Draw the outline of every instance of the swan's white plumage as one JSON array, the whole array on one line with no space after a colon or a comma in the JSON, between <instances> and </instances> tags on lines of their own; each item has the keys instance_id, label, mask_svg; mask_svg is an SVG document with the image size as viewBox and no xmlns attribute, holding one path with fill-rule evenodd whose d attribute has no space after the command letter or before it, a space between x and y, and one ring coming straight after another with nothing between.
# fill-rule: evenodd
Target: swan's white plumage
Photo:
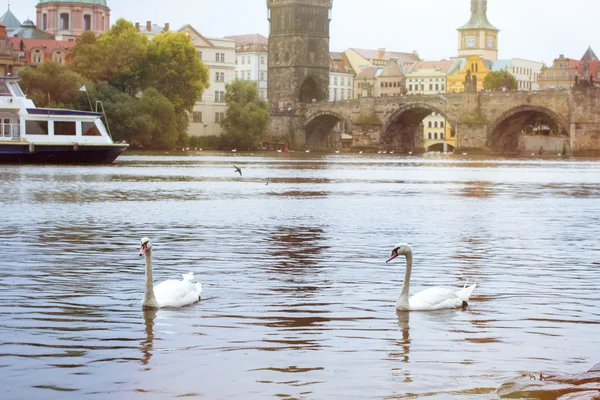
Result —
<instances>
[{"instance_id":1,"label":"swan's white plumage","mask_svg":"<svg viewBox=\"0 0 600 400\"><path fill-rule=\"evenodd\" d=\"M167 280L160 283L154 287L154 291L155 297L160 307L182 307L199 301L202 291L201 283L193 283L194 274L190 272L189 274L183 274L183 280Z\"/></svg>"},{"instance_id":2,"label":"swan's white plumage","mask_svg":"<svg viewBox=\"0 0 600 400\"><path fill-rule=\"evenodd\" d=\"M182 275L182 280L170 280L164 281L153 287L152 266L152 244L149 238L143 238L141 241L140 256L145 255L146 259L146 288L142 306L146 309L153 309L167 307L181 307L192 304L200 300L202 291L202 286L199 282L193 283L194 275L192 272Z\"/></svg>"},{"instance_id":3,"label":"swan's white plumage","mask_svg":"<svg viewBox=\"0 0 600 400\"><path fill-rule=\"evenodd\" d=\"M407 244L399 244L393 249L391 257L388 262L401 255L405 255L407 263L405 277L400 295L396 304L397 309L403 311L429 311L459 308L468 302L477 284L467 287L467 284L462 290L456 291L447 288L434 287L421 291L409 298L410 279L412 270L412 248Z\"/></svg>"}]
</instances>

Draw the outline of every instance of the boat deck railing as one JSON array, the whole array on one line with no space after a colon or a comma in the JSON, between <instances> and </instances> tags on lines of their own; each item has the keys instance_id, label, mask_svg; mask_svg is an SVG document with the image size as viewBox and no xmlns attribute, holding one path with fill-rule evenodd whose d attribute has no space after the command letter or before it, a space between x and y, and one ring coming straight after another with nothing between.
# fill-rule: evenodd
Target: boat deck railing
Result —
<instances>
[{"instance_id":1,"label":"boat deck railing","mask_svg":"<svg viewBox=\"0 0 600 400\"><path fill-rule=\"evenodd\" d=\"M20 124L10 124L0 123L0 140L6 141L7 140L21 140Z\"/></svg>"}]
</instances>

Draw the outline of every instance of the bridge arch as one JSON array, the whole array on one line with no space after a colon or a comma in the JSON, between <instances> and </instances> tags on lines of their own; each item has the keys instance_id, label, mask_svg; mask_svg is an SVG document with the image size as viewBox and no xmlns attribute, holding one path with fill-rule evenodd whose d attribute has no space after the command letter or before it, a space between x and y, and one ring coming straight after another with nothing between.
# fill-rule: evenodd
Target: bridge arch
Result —
<instances>
[{"instance_id":1,"label":"bridge arch","mask_svg":"<svg viewBox=\"0 0 600 400\"><path fill-rule=\"evenodd\" d=\"M546 121L560 131L562 137L569 138L569 122L564 118L550 109L543 107L527 105L523 105L511 109L500 116L488 127L488 142L489 146L493 151L500 152L517 152L520 150L519 145L519 139L525 127L533 120L539 117L541 121Z\"/></svg>"},{"instance_id":2,"label":"bridge arch","mask_svg":"<svg viewBox=\"0 0 600 400\"><path fill-rule=\"evenodd\" d=\"M441 115L454 129L455 127L454 121L443 111L434 105L424 102L416 102L403 105L397 110L387 117L382 130L381 143L382 147L388 147L396 149L401 152L420 152L424 151L424 133L421 124L426 117L434 113Z\"/></svg>"},{"instance_id":3,"label":"bridge arch","mask_svg":"<svg viewBox=\"0 0 600 400\"><path fill-rule=\"evenodd\" d=\"M306 147L312 148L328 148L341 147L341 135L345 133L349 134L352 130L352 125L350 121L340 114L331 111L323 110L311 115L304 126ZM337 127L336 131L333 130Z\"/></svg>"}]
</instances>

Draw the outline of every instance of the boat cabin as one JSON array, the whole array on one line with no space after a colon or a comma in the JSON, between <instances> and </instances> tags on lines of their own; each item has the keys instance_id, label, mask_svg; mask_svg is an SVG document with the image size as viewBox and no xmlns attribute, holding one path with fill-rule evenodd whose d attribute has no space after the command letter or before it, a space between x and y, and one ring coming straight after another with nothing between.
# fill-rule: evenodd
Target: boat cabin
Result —
<instances>
[{"instance_id":1,"label":"boat cabin","mask_svg":"<svg viewBox=\"0 0 600 400\"><path fill-rule=\"evenodd\" d=\"M103 113L70 110L37 108L32 100L26 98L18 83L21 78L11 77L0 77L0 141L24 141L30 143L66 145L66 144L93 145L112 144L113 142L108 131L102 121Z\"/></svg>"}]
</instances>

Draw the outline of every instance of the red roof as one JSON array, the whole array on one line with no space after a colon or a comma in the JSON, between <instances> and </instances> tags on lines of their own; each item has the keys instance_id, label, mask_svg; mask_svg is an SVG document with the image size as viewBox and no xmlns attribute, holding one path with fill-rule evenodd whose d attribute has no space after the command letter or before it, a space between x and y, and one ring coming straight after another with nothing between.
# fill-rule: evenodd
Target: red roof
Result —
<instances>
[{"instance_id":1,"label":"red roof","mask_svg":"<svg viewBox=\"0 0 600 400\"><path fill-rule=\"evenodd\" d=\"M20 48L20 43L23 42L25 50L29 51L34 48L44 48L45 52L49 53L59 49L62 50L69 50L69 48L75 45L75 42L51 39L32 39L20 38L16 37L14 38L10 38L11 43L14 49L18 51Z\"/></svg>"}]
</instances>

